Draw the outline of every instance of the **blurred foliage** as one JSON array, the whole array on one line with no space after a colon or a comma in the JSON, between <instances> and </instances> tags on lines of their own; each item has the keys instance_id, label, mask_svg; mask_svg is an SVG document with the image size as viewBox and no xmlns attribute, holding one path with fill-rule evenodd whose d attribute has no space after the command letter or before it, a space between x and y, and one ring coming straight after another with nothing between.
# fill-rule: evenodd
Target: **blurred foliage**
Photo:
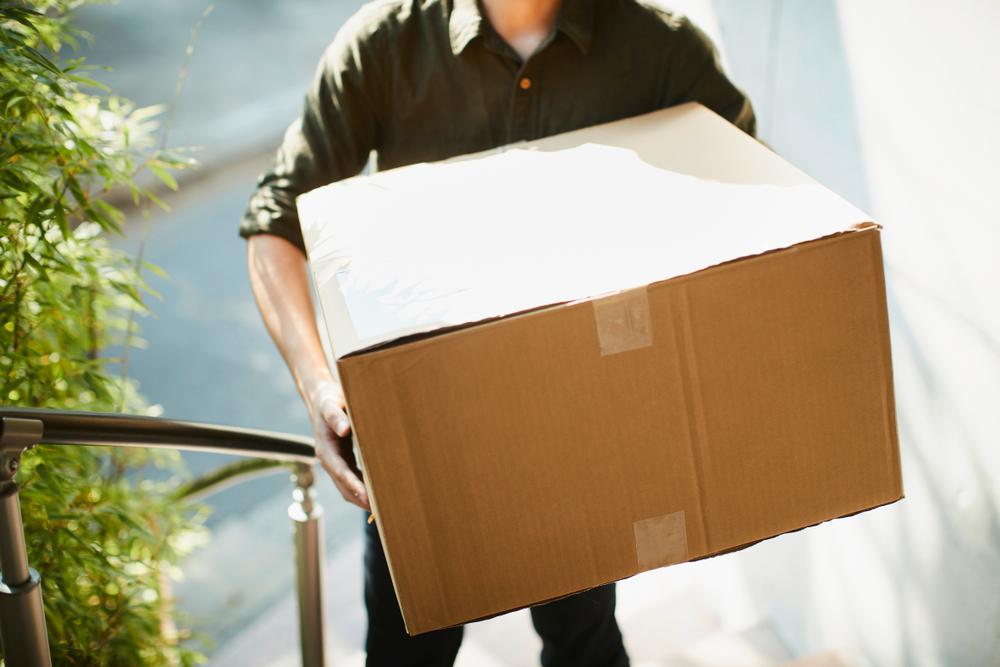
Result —
<instances>
[{"instance_id":1,"label":"blurred foliage","mask_svg":"<svg viewBox=\"0 0 1000 667\"><path fill-rule=\"evenodd\" d=\"M60 52L87 37L71 24L71 11L88 0L34 0L30 2L0 2L0 402L5 405L150 413L133 382L112 372L117 360L101 353L133 344L136 326L132 313L147 313L145 299L150 293L141 272L156 269L109 245L107 236L123 234L124 213L111 202L131 199L132 205L162 204L149 184L154 177L168 187L178 187L170 171L191 165L191 159L155 146L159 108L136 108L86 76L88 70L81 59L60 58ZM179 626L169 598L169 576L177 576L176 562L204 539L204 508L173 498L185 472L177 453L43 445L25 455L19 477L30 563L42 574L46 616L54 665L191 665L202 658L181 643L189 631ZM143 479L152 465L163 469L154 481Z\"/></svg>"}]
</instances>

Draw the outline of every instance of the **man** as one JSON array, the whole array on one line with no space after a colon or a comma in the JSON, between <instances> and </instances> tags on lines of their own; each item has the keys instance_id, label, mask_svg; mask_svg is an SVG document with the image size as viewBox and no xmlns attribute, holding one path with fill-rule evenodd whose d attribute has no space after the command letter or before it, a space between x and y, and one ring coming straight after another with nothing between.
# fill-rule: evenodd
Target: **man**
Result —
<instances>
[{"instance_id":1,"label":"man","mask_svg":"<svg viewBox=\"0 0 1000 667\"><path fill-rule=\"evenodd\" d=\"M723 74L709 39L686 19L643 0L378 0L362 8L341 30L323 56L300 119L289 127L272 169L261 177L240 229L248 240L248 261L252 287L266 325L290 369L310 414L319 458L344 499L368 511L368 497L351 453L346 402L322 349L315 321L294 197L319 186L359 173L373 154L376 168L383 169L463 154L619 119L688 101L698 101L753 135L756 125L749 101ZM543 641L542 662L548 667L618 667L629 664L614 616L615 588L610 585L532 609L533 622ZM367 527L365 599L369 620L367 647L369 665L451 665L463 637L461 627L409 638L405 633L376 529ZM469 211L469 224L476 223L476 211ZM507 196L502 183L496 196Z\"/></svg>"}]
</instances>

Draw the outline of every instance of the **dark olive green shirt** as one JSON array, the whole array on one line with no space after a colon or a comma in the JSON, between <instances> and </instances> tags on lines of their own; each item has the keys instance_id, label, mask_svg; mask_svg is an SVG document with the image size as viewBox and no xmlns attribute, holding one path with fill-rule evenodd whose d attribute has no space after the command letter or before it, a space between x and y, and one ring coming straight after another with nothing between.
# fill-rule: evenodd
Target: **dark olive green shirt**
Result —
<instances>
[{"instance_id":1,"label":"dark olive green shirt","mask_svg":"<svg viewBox=\"0 0 1000 667\"><path fill-rule=\"evenodd\" d=\"M244 237L259 233L276 234L303 248L294 197L322 185L360 173L374 151L374 169L384 169L445 158L624 118L690 101L698 101L752 135L756 124L749 100L723 73L714 47L705 34L682 15L670 12L644 0L565 0L552 31L530 58L523 61L489 24L476 0L377 0L366 5L345 24L323 56L299 119L288 128L272 169L262 175L239 230Z\"/></svg>"}]
</instances>

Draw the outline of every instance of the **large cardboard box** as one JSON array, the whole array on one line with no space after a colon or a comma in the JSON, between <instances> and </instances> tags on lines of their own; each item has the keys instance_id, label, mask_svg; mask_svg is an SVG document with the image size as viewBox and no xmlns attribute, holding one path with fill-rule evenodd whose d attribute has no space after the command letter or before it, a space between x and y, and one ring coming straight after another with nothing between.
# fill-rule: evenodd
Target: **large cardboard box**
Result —
<instances>
[{"instance_id":1,"label":"large cardboard box","mask_svg":"<svg viewBox=\"0 0 1000 667\"><path fill-rule=\"evenodd\" d=\"M300 197L299 207L311 265L344 388L373 506L407 629L419 633L532 605L656 568L734 550L774 536L902 498L879 226L712 112L688 105L446 163L417 165L339 182Z\"/></svg>"}]
</instances>

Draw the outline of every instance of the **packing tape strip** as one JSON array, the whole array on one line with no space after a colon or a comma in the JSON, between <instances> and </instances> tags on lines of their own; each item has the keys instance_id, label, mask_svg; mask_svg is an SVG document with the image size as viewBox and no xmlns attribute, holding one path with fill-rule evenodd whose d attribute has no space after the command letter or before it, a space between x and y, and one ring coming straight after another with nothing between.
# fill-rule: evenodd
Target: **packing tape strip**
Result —
<instances>
[{"instance_id":1,"label":"packing tape strip","mask_svg":"<svg viewBox=\"0 0 1000 667\"><path fill-rule=\"evenodd\" d=\"M685 514L682 510L676 512L641 520L634 522L635 546L638 571L645 571L689 560Z\"/></svg>"},{"instance_id":2,"label":"packing tape strip","mask_svg":"<svg viewBox=\"0 0 1000 667\"><path fill-rule=\"evenodd\" d=\"M594 315L601 355L605 356L645 347L652 345L652 330L647 289L643 287L592 300Z\"/></svg>"}]
</instances>

